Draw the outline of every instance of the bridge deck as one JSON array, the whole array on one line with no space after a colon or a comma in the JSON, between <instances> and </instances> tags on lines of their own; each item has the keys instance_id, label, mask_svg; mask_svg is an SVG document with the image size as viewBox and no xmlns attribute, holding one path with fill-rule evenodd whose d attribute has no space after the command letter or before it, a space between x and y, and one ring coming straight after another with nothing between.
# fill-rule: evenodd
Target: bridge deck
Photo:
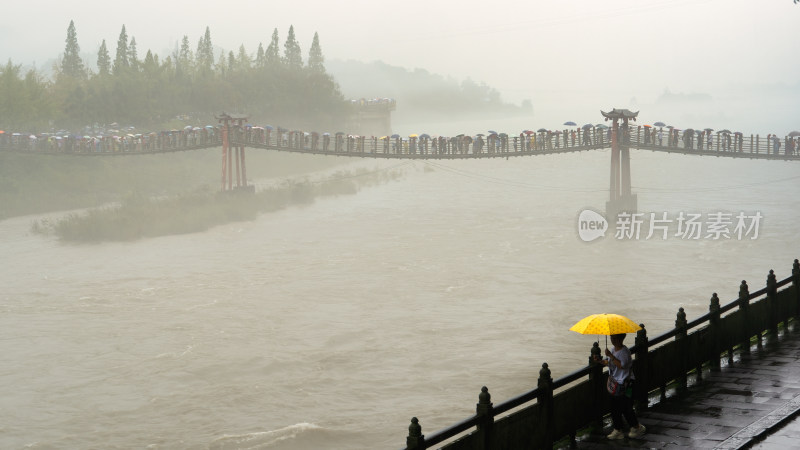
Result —
<instances>
[{"instance_id":1,"label":"bridge deck","mask_svg":"<svg viewBox=\"0 0 800 450\"><path fill-rule=\"evenodd\" d=\"M750 354L739 354L732 365L724 365L718 372L704 371L700 382L696 382L686 393L669 397L637 415L647 429L647 433L641 438L610 441L599 433L579 438L577 449L635 448L665 449L670 448L715 449L732 449L747 448L787 422L795 423L800 412L800 326L794 321L787 331L779 333L777 340L766 341L762 349L753 348ZM761 447L766 448L783 448L777 438L772 446L769 439ZM610 423L605 431L610 433Z\"/></svg>"}]
</instances>

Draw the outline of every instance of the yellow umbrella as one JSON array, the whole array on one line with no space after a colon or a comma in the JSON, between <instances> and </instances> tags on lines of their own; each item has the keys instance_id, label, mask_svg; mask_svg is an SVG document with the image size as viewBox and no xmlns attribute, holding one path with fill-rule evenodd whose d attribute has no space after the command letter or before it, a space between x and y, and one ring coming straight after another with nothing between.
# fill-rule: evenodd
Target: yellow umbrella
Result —
<instances>
[{"instance_id":1,"label":"yellow umbrella","mask_svg":"<svg viewBox=\"0 0 800 450\"><path fill-rule=\"evenodd\" d=\"M581 334L612 335L636 332L642 328L633 321L625 316L614 314L593 314L582 319L570 328L571 331L575 331Z\"/></svg>"},{"instance_id":2,"label":"yellow umbrella","mask_svg":"<svg viewBox=\"0 0 800 450\"><path fill-rule=\"evenodd\" d=\"M416 134L412 134L408 137L412 138L416 138L419 136Z\"/></svg>"},{"instance_id":3,"label":"yellow umbrella","mask_svg":"<svg viewBox=\"0 0 800 450\"><path fill-rule=\"evenodd\" d=\"M582 319L570 328L571 331L575 331L581 334L590 334L610 336L616 334L622 334L636 332L642 328L630 319L624 316L616 314L593 314ZM606 341L606 347L608 347L607 339Z\"/></svg>"}]
</instances>

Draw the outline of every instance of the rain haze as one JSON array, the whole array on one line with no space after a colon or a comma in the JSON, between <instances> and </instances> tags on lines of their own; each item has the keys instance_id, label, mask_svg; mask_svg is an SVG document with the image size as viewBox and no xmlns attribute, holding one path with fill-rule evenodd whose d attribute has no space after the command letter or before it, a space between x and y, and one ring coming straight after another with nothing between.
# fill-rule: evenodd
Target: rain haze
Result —
<instances>
[{"instance_id":1,"label":"rain haze","mask_svg":"<svg viewBox=\"0 0 800 450\"><path fill-rule=\"evenodd\" d=\"M651 121L663 120L686 126L741 128L743 132L785 134L799 126L789 120L800 116L798 78L800 44L796 38L797 9L791 1L660 0L644 2L608 1L498 1L489 3L471 0L459 2L410 0L400 5L385 2L273 1L269 2L241 1L232 6L206 0L157 2L146 0L123 6L111 6L107 1L13 2L4 5L4 16L13 18L0 31L0 45L4 57L19 63L43 65L59 55L70 19L75 21L82 52L92 64L103 38L112 52L123 23L130 37L135 37L142 55L148 49L165 57L172 53L186 34L193 47L209 26L216 49L237 51L242 44L252 55L260 43L268 44L273 29L278 29L282 40L291 24L305 53L317 31L326 59L378 61L408 69L421 68L433 73L484 82L500 91L505 101L516 103L530 98L538 124L549 128L567 120L596 122L599 108L627 108L641 111ZM672 108L675 98L692 101L691 107ZM346 96L361 97L360 92L345 92Z\"/></svg>"},{"instance_id":2,"label":"rain haze","mask_svg":"<svg viewBox=\"0 0 800 450\"><path fill-rule=\"evenodd\" d=\"M174 65L160 81L169 91L137 92L135 104L159 104L161 111L137 110L146 126L114 117L134 110L114 95L132 93L130 72L91 75L86 92L66 76L39 105L49 112L37 130L10 129L6 122L24 114L29 98L15 97L21 113L8 113L9 89L0 82L0 352L0 448L307 449L396 449L405 445L411 418L418 416L425 436L473 416L481 387L487 386L495 405L534 389L544 361L556 379L584 367L596 337L568 331L579 319L594 313L618 313L645 325L649 338L672 330L680 307L690 320L707 313L712 292L725 304L736 298L741 279L760 289L770 268L781 279L788 276L800 242L800 159L788 154L770 155L766 136L800 130L800 5L788 0L360 1L267 1L145 0L5 1L0 36L0 80L9 80L10 62L51 77L64 52L69 22L74 21L81 58L93 73L102 40L113 57L123 24L141 58L149 49L163 60L177 51L185 35L193 51L209 27L215 58L244 48L250 57L278 31L281 55L291 25L307 62L314 33L318 33L327 72L341 87L330 110L298 102L308 85L268 81L270 98L249 105L263 108L244 131L223 129L217 120L233 90L223 70L187 91ZM612 107L637 111L636 133L648 130L649 147L630 148L630 187L642 215L675 219L664 233L624 234L603 212L614 192L614 153L600 124ZM396 98L390 124L394 138L342 128L281 130L284 112L297 102L300 118L350 115L358 100ZM433 112L409 105L427 93L439 100L437 80L463 87L467 80L497 91L505 103L490 112L484 103L468 104L464 113L448 102ZM744 217L750 228L689 236L677 227L682 215ZM653 126L707 129L715 142L696 154L669 136L655 149ZM468 145L498 131L517 154L478 152ZM304 151L323 131L347 137L347 151ZM451 152L411 153L411 134L438 136ZM231 153L219 155L233 132L248 136L232 175ZM724 153L731 130L744 132L744 154ZM570 130L581 131L598 145L566 147ZM82 121L62 134L60 123L75 117ZM78 113L84 93L98 101ZM213 110L174 110L201 103Z\"/></svg>"}]
</instances>

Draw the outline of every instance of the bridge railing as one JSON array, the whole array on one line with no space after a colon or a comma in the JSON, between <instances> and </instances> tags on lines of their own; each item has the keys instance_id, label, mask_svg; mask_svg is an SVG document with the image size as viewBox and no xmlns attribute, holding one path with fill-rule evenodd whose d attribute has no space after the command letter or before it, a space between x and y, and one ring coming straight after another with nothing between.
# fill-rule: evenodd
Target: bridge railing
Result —
<instances>
[{"instance_id":1,"label":"bridge railing","mask_svg":"<svg viewBox=\"0 0 800 450\"><path fill-rule=\"evenodd\" d=\"M693 373L697 383L702 382L703 367L719 371L723 355L731 365L735 351L750 352L753 339L760 348L765 333L777 334L779 324L800 318L800 262L795 258L790 276L778 282L771 269L765 287L751 294L745 280L741 283L737 299L721 307L716 292L712 295L707 313L688 323L683 307L676 314L675 328L649 340L644 327L637 333L635 344L631 349L634 356L633 371L636 377L633 396L639 408L646 408L651 398L665 399L668 386L674 386L679 393L687 388L689 375ZM566 439L574 441L581 430L601 429L603 416L610 411L609 397L605 391L606 374L602 365L593 361L602 352L595 342L590 352L587 366L553 381L547 363L542 364L536 388L495 406L486 387L481 388L476 409L476 414L451 426L426 436L422 432L421 424L416 417L411 420L405 450L416 450L436 447L451 450L501 448L552 448L554 442Z\"/></svg>"},{"instance_id":2,"label":"bridge railing","mask_svg":"<svg viewBox=\"0 0 800 450\"><path fill-rule=\"evenodd\" d=\"M800 156L798 149L799 141L790 136L780 138L774 135L763 136L757 135L745 135L739 132L704 130L679 130L667 128L655 128L647 126L630 127L629 145L636 148L657 150L664 149L670 149L683 150L688 153L693 152L704 154L721 154L727 156L770 155L777 157L791 158Z\"/></svg>"},{"instance_id":3,"label":"bridge railing","mask_svg":"<svg viewBox=\"0 0 800 450\"><path fill-rule=\"evenodd\" d=\"M474 158L520 156L608 148L611 141L610 129L600 127L567 129L551 131L541 129L536 132L526 130L518 135L505 134L441 136L367 136L349 135L342 132L332 134L247 125L243 128L234 128L229 136L231 144L282 151L329 155L386 158ZM221 126L207 126L140 134L127 134L92 136L6 133L0 135L0 149L19 152L76 154L81 155L108 155L153 153L188 150L222 146ZM631 126L627 134L621 133L620 140L633 148L711 155L790 159L800 159L799 141L791 137L777 138L773 136L745 135L738 133L684 130Z\"/></svg>"}]
</instances>

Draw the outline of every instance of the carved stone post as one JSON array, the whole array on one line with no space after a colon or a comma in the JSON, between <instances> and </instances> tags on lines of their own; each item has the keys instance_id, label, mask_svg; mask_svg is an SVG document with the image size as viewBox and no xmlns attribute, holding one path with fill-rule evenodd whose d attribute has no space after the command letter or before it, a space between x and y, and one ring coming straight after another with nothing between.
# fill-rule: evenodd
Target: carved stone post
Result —
<instances>
[{"instance_id":1,"label":"carved stone post","mask_svg":"<svg viewBox=\"0 0 800 450\"><path fill-rule=\"evenodd\" d=\"M411 423L408 428L409 432L407 439L406 448L409 450L422 450L426 449L424 437L421 432L421 426L416 416L411 419Z\"/></svg>"},{"instance_id":2,"label":"carved stone post","mask_svg":"<svg viewBox=\"0 0 800 450\"><path fill-rule=\"evenodd\" d=\"M793 264L792 273L792 283L795 290L796 300L795 307L796 305L795 316L796 318L800 318L800 261L797 259L795 259Z\"/></svg>"},{"instance_id":3,"label":"carved stone post","mask_svg":"<svg viewBox=\"0 0 800 450\"><path fill-rule=\"evenodd\" d=\"M602 431L602 407L605 396L605 387L602 370L603 366L601 362L601 351L598 342L594 342L591 349L589 360L589 366L590 368L589 377L591 389L592 421L592 428Z\"/></svg>"},{"instance_id":4,"label":"carved stone post","mask_svg":"<svg viewBox=\"0 0 800 450\"><path fill-rule=\"evenodd\" d=\"M680 307L676 316L675 327L678 331L676 335L676 345L679 353L678 358L679 373L678 380L678 390L683 392L687 387L687 375L688 365L687 332L686 328L687 324L686 315L683 307Z\"/></svg>"},{"instance_id":5,"label":"carved stone post","mask_svg":"<svg viewBox=\"0 0 800 450\"><path fill-rule=\"evenodd\" d=\"M634 397L637 408L645 410L648 406L648 387L650 379L649 360L649 344L646 330L644 324L639 324L641 329L637 331L635 341L636 353L635 357L636 365L636 383L634 383Z\"/></svg>"},{"instance_id":6,"label":"carved stone post","mask_svg":"<svg viewBox=\"0 0 800 450\"><path fill-rule=\"evenodd\" d=\"M537 400L542 406L542 418L544 421L544 430L545 428L544 440L542 443L542 448L551 448L553 444L554 414L553 391L553 380L547 363L543 363L542 368L539 372L539 376L537 385L540 392Z\"/></svg>"},{"instance_id":7,"label":"carved stone post","mask_svg":"<svg viewBox=\"0 0 800 450\"><path fill-rule=\"evenodd\" d=\"M741 341L741 352L744 354L750 354L750 348L751 326L749 322L748 312L749 308L749 289L745 280L743 280L740 286L738 302L742 317L742 328L744 335Z\"/></svg>"},{"instance_id":8,"label":"carved stone post","mask_svg":"<svg viewBox=\"0 0 800 450\"><path fill-rule=\"evenodd\" d=\"M492 448L492 436L494 420L493 405L491 402L491 397L486 386L483 386L479 395L479 401L476 406L476 414L479 418L477 426L478 432L482 435L480 441L481 449L488 450Z\"/></svg>"},{"instance_id":9,"label":"carved stone post","mask_svg":"<svg viewBox=\"0 0 800 450\"><path fill-rule=\"evenodd\" d=\"M710 300L709 311L711 315L709 322L709 327L710 365L712 371L719 371L721 366L720 361L720 357L722 350L720 334L721 336L720 323L720 303L717 293L713 293Z\"/></svg>"},{"instance_id":10,"label":"carved stone post","mask_svg":"<svg viewBox=\"0 0 800 450\"><path fill-rule=\"evenodd\" d=\"M766 285L767 291L766 296L766 301L768 302L769 316L769 328L775 338L777 338L777 330L781 315L779 309L777 297L777 284L776 275L774 274L774 270L770 270L767 278Z\"/></svg>"}]
</instances>

